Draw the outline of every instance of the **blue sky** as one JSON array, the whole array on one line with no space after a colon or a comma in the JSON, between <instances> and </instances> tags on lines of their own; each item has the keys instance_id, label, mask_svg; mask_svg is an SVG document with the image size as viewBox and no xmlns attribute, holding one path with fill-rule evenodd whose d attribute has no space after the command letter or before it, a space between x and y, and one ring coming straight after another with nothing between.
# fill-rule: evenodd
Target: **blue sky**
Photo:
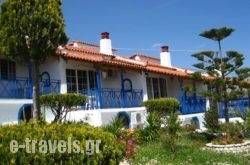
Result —
<instances>
[{"instance_id":1,"label":"blue sky","mask_svg":"<svg viewBox=\"0 0 250 165\"><path fill-rule=\"evenodd\" d=\"M159 57L160 51L160 46L164 45L168 45L171 53L172 65L185 68L193 68L192 65L198 61L189 55L204 50L218 50L217 42L198 36L203 31L212 28L228 27L236 29L231 36L222 41L222 47L223 51L232 50L240 51L245 57L245 66L250 66L250 9L250 0L128 0L124 1L114 0L62 0L63 4L63 11L66 27L66 32L71 41L78 40L99 45L100 33L106 31L110 33L110 37L112 41L112 46L118 50L116 54L120 55L129 56L137 52L155 57Z\"/></svg>"}]
</instances>

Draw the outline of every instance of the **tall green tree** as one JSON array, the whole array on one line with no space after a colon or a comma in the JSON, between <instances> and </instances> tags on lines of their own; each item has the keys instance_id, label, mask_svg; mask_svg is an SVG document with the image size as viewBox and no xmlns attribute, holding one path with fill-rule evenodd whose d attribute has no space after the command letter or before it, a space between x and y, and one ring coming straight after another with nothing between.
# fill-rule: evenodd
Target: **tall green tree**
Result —
<instances>
[{"instance_id":1,"label":"tall green tree","mask_svg":"<svg viewBox=\"0 0 250 165\"><path fill-rule=\"evenodd\" d=\"M65 33L65 26L61 7L62 3L61 0L6 0L1 4L0 19L0 52L10 59L18 63L21 62L28 62L31 66L32 73L33 95L33 118L39 121L41 112L40 107L40 95L39 74L40 76L39 66L45 61L47 56L55 54L57 47L66 43L68 39Z\"/></svg>"},{"instance_id":2,"label":"tall green tree","mask_svg":"<svg viewBox=\"0 0 250 165\"><path fill-rule=\"evenodd\" d=\"M247 84L245 80L247 78L250 76L250 68L243 67L244 58L243 54L236 51L227 51L223 54L221 43L222 40L230 36L235 30L231 28L224 27L220 28L213 28L209 30L200 33L200 36L210 39L218 43L218 51L204 51L197 53L191 55L196 58L199 62L199 63L192 65L201 70L202 71L195 75L202 75L199 73L203 72L207 73L212 78L206 78L202 80L208 85L209 90L203 93L204 95L218 103L222 101L224 105L225 121L229 123L229 114L228 105L229 101L240 97L245 95L247 90L246 91Z\"/></svg>"}]
</instances>

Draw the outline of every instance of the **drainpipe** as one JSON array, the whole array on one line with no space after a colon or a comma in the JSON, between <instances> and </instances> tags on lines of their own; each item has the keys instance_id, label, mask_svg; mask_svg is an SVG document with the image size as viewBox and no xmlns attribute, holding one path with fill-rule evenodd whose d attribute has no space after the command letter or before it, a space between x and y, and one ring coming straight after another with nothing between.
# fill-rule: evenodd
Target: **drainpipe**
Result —
<instances>
[{"instance_id":1,"label":"drainpipe","mask_svg":"<svg viewBox=\"0 0 250 165\"><path fill-rule=\"evenodd\" d=\"M101 86L101 77L100 70L98 67L96 70L96 76L97 86L97 90L98 98L100 106L100 108L101 110L103 106L102 103Z\"/></svg>"}]
</instances>

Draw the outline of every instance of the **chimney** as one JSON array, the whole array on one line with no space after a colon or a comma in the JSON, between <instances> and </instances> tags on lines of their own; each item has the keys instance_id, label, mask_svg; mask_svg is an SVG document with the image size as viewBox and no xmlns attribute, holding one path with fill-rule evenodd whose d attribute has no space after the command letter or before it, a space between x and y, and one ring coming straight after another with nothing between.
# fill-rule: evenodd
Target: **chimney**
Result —
<instances>
[{"instance_id":1,"label":"chimney","mask_svg":"<svg viewBox=\"0 0 250 165\"><path fill-rule=\"evenodd\" d=\"M161 49L160 58L160 62L162 66L168 67L172 67L171 63L171 59L170 54L168 50L168 46L162 46Z\"/></svg>"},{"instance_id":2,"label":"chimney","mask_svg":"<svg viewBox=\"0 0 250 165\"><path fill-rule=\"evenodd\" d=\"M101 33L100 48L100 53L108 54L111 55L112 53L112 49L111 40L109 38L109 34L108 32L105 32Z\"/></svg>"}]
</instances>

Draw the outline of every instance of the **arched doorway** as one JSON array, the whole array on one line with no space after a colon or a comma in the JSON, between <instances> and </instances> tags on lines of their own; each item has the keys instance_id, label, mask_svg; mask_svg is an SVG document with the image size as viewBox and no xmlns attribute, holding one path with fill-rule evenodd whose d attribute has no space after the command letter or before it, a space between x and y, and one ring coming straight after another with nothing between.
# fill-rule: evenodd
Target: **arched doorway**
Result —
<instances>
[{"instance_id":1,"label":"arched doorway","mask_svg":"<svg viewBox=\"0 0 250 165\"><path fill-rule=\"evenodd\" d=\"M118 120L119 118L122 122L122 126L126 128L129 128L130 126L130 120L131 122L129 114L127 112L123 111L124 112L120 112L117 114Z\"/></svg>"}]
</instances>

